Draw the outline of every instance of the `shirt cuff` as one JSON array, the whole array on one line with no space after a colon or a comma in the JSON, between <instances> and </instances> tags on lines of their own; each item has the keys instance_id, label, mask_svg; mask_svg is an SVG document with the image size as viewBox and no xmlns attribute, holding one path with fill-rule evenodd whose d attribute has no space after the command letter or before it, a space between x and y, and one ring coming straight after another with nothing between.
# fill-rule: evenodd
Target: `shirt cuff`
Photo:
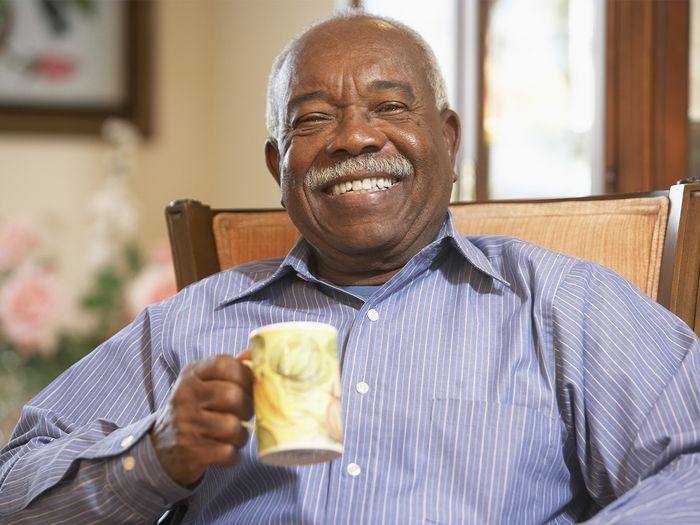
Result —
<instances>
[{"instance_id":1,"label":"shirt cuff","mask_svg":"<svg viewBox=\"0 0 700 525\"><path fill-rule=\"evenodd\" d=\"M144 433L139 439L129 435L123 438L120 445L125 452L112 458L106 465L106 477L109 488L123 503L146 520L150 520L170 507L175 503L190 496L194 493L194 489L181 486L170 477L160 464L148 433Z\"/></svg>"}]
</instances>

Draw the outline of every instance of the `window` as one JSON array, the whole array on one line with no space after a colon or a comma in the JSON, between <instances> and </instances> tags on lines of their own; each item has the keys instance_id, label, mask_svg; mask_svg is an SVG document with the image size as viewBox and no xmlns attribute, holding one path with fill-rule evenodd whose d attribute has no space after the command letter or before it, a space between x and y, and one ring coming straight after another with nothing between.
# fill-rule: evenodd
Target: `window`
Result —
<instances>
[{"instance_id":1,"label":"window","mask_svg":"<svg viewBox=\"0 0 700 525\"><path fill-rule=\"evenodd\" d=\"M593 193L664 190L687 175L689 162L688 71L690 0L444 0L411 3L394 0L337 0L339 6L362 5L370 12L394 17L417 29L434 48L448 81L451 102L462 118L463 137L458 169L460 177L454 197L460 200L498 198L572 196ZM693 99L690 112L695 142L700 142L700 131L695 108L700 105ZM700 147L694 147L693 168L700 166ZM698 0L693 0L693 16L697 18Z\"/></svg>"},{"instance_id":2,"label":"window","mask_svg":"<svg viewBox=\"0 0 700 525\"><path fill-rule=\"evenodd\" d=\"M602 105L603 81L602 2L587 0L493 0L488 15L485 60L484 136L488 149L488 198L497 198L580 196L602 191L603 110Z\"/></svg>"}]
</instances>

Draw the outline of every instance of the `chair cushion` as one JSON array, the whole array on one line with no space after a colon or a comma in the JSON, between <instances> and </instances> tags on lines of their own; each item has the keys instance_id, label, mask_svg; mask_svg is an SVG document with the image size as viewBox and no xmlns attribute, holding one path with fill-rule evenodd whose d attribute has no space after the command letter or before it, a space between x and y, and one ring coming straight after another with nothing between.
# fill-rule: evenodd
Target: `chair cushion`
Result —
<instances>
[{"instance_id":1,"label":"chair cushion","mask_svg":"<svg viewBox=\"0 0 700 525\"><path fill-rule=\"evenodd\" d=\"M284 210L273 211L248 211L220 212L213 216L213 231L221 270L229 268L249 261L283 256L289 251L299 236L299 233Z\"/></svg>"},{"instance_id":2,"label":"chair cushion","mask_svg":"<svg viewBox=\"0 0 700 525\"><path fill-rule=\"evenodd\" d=\"M668 197L658 197L598 200L579 200L552 202L504 202L456 204L451 207L458 229L465 235L507 235L517 237L550 249L605 265L625 277L653 299L657 296L659 274L669 205Z\"/></svg>"}]
</instances>

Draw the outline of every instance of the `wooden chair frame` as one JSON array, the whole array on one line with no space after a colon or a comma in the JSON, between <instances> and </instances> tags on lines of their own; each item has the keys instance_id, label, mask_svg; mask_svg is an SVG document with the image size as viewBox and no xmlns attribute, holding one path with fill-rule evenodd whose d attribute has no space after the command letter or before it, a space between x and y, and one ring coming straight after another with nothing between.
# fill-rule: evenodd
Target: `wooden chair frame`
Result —
<instances>
[{"instance_id":1,"label":"wooden chair frame","mask_svg":"<svg viewBox=\"0 0 700 525\"><path fill-rule=\"evenodd\" d=\"M667 191L639 194L627 194L595 196L572 199L555 199L492 201L503 203L528 202L559 202L575 200L598 200L656 196L667 196L670 202L662 255L657 296L657 301L680 317L700 334L700 225L700 179L681 181ZM252 210L213 209L197 200L176 200L168 205L165 211L178 288L183 288L189 284L221 270L212 226L215 216L222 212L231 213L260 213L274 221L290 221L283 209ZM470 206L484 203L454 203L450 206Z\"/></svg>"}]
</instances>

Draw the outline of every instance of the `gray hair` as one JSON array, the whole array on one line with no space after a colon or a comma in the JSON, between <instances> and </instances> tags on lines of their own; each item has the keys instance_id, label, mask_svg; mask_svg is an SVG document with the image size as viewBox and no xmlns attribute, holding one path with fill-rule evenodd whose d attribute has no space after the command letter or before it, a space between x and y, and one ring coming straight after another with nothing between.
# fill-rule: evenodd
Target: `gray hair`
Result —
<instances>
[{"instance_id":1,"label":"gray hair","mask_svg":"<svg viewBox=\"0 0 700 525\"><path fill-rule=\"evenodd\" d=\"M433 51L421 35L410 27L392 18L370 14L360 9L350 9L339 12L320 20L308 27L292 39L284 48L274 60L269 77L267 91L266 123L268 132L271 137L277 138L282 128L281 124L283 119L279 105L282 89L289 85L289 79L291 72L285 65L291 53L303 36L319 26L338 20L361 18L380 20L390 24L407 36L418 48L422 54L426 67L427 80L433 92L436 105L441 112L449 107L444 78Z\"/></svg>"}]
</instances>

